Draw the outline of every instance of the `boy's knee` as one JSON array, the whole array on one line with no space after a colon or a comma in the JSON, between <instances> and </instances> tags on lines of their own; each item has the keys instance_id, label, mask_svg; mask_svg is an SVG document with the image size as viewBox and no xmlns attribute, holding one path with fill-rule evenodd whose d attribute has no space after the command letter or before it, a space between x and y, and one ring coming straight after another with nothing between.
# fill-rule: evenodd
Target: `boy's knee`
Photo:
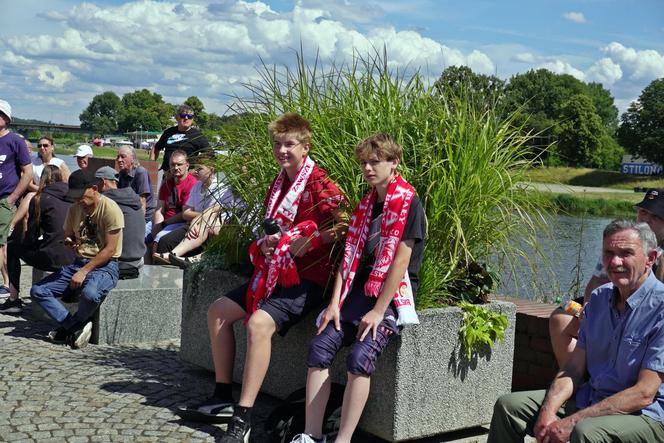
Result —
<instances>
[{"instance_id":1,"label":"boy's knee","mask_svg":"<svg viewBox=\"0 0 664 443\"><path fill-rule=\"evenodd\" d=\"M352 374L355 375L371 376L375 370L375 364L377 355L375 353L370 347L360 346L353 346L347 358L347 371Z\"/></svg>"},{"instance_id":2,"label":"boy's knee","mask_svg":"<svg viewBox=\"0 0 664 443\"><path fill-rule=\"evenodd\" d=\"M263 311L256 311L250 318L247 324L247 331L250 339L261 339L270 338L276 331L276 325L273 319L268 314Z\"/></svg>"},{"instance_id":3,"label":"boy's knee","mask_svg":"<svg viewBox=\"0 0 664 443\"><path fill-rule=\"evenodd\" d=\"M323 336L319 335L313 338L309 347L309 351L307 359L307 368L314 368L325 369L329 368L336 353L331 350L324 342L321 338Z\"/></svg>"},{"instance_id":4,"label":"boy's knee","mask_svg":"<svg viewBox=\"0 0 664 443\"><path fill-rule=\"evenodd\" d=\"M48 289L38 285L33 285L30 290L30 296L35 299L37 300L41 300L47 297L50 292Z\"/></svg>"},{"instance_id":5,"label":"boy's knee","mask_svg":"<svg viewBox=\"0 0 664 443\"><path fill-rule=\"evenodd\" d=\"M100 303L102 299L102 295L96 286L88 284L84 286L81 290L81 298L95 303Z\"/></svg>"}]
</instances>

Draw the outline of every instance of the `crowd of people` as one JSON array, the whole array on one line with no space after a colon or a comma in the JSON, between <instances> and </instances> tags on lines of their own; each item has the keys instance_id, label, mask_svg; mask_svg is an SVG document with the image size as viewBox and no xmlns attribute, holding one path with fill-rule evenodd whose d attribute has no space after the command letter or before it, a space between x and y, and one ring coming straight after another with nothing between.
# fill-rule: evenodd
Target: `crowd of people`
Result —
<instances>
[{"instance_id":1,"label":"crowd of people","mask_svg":"<svg viewBox=\"0 0 664 443\"><path fill-rule=\"evenodd\" d=\"M295 113L286 113L268 125L274 159L281 169L265 193L263 229L249 247L252 275L246 283L220 296L208 309L208 328L215 371L215 386L209 398L177 407L184 420L229 424L222 443L247 442L251 431L252 410L270 363L272 335L284 335L310 311L319 310L316 335L311 340L306 364L306 422L302 433L292 439L297 443L324 443L323 419L331 388L329 368L340 348L350 347L337 443L350 442L367 400L371 378L380 354L405 325L419 322L414 308L424 248L426 217L416 190L398 173L403 154L401 146L388 134L373 134L357 145L355 155L370 191L349 214L342 190L312 158L310 122ZM139 165L132 147L122 147L117 154L117 170L108 166L89 171L90 146L82 145L76 155L80 169L70 174L53 152L53 139L39 138L39 159L32 161L23 139L9 130L11 106L0 99L0 262L8 296L0 312L20 313L19 281L21 261L54 272L31 287L30 295L59 326L48 335L53 342L85 347L91 335L90 317L119 279L138 276L145 256L159 263L187 266L201 250L205 241L223 229L227 207L235 202L232 193L220 181L203 135L193 126L193 109L183 104L176 112L177 125L165 131L150 153L154 161L164 151L161 167L165 174L157 195L153 195L149 173ZM639 442L664 441L664 283L664 265L658 264L664 241L664 191L651 189L636 207L636 221L616 220L604 228L601 258L577 311L560 309L551 317L551 338L560 370L548 391L513 392L498 399L487 440L493 443L520 441L528 434L545 443L622 441ZM247 349L239 399L233 396L232 379L235 356L234 324L240 320L246 326ZM76 292L79 298L78 310L71 314L59 300Z\"/></svg>"}]
</instances>

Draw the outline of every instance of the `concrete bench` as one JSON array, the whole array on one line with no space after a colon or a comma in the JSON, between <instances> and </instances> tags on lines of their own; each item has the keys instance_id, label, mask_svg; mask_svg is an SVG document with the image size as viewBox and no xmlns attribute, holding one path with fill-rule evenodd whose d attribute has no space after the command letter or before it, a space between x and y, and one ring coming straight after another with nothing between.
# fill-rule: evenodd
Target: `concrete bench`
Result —
<instances>
[{"instance_id":1,"label":"concrete bench","mask_svg":"<svg viewBox=\"0 0 664 443\"><path fill-rule=\"evenodd\" d=\"M93 317L93 333L91 342L97 344L114 344L151 343L163 340L180 338L181 305L183 273L179 268L168 266L144 266L139 277L135 279L119 280L117 286L110 292ZM37 304L32 302L32 314L36 319L54 323ZM75 312L78 303L64 303L71 312Z\"/></svg>"},{"instance_id":2,"label":"concrete bench","mask_svg":"<svg viewBox=\"0 0 664 443\"><path fill-rule=\"evenodd\" d=\"M404 328L400 336L394 337L378 360L376 372L372 378L370 395L359 426L363 430L389 441L405 441L480 426L490 422L495 401L500 395L510 392L514 343L514 331L516 307L509 302L492 302L488 307L507 314L509 325L504 341L495 345L493 349L484 349L480 356L469 361L461 354L458 333L464 313L458 308L431 309L419 313L421 324ZM181 346L180 353L182 359L213 371L206 321L206 309L215 299L242 283L243 279L231 273L216 271L193 274L186 271L183 297ZM315 333L314 320L319 311L315 311L292 328L285 337L274 335L270 367L262 387L263 392L282 398L305 385L307 368L305 364L310 339ZM241 382L246 348L246 335L241 321L235 325L236 349L234 381ZM348 348L337 356L331 371L333 381L344 384L346 380L345 362Z\"/></svg>"}]
</instances>

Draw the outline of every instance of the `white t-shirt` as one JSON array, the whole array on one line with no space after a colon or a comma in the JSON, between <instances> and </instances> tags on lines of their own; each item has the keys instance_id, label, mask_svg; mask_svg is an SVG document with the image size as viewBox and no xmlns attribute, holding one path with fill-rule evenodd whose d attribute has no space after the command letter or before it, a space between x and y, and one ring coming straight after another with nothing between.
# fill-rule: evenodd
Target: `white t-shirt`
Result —
<instances>
[{"instance_id":1,"label":"white t-shirt","mask_svg":"<svg viewBox=\"0 0 664 443\"><path fill-rule=\"evenodd\" d=\"M228 188L214 179L207 190L203 187L203 183L199 181L193 186L185 205L192 208L195 212L201 212L206 209L215 205L222 205L222 206L230 204L233 200L232 194Z\"/></svg>"},{"instance_id":2,"label":"white t-shirt","mask_svg":"<svg viewBox=\"0 0 664 443\"><path fill-rule=\"evenodd\" d=\"M35 185L39 185L41 175L44 169L44 163L40 157L37 157L32 160L33 170L33 181ZM57 166L59 169L64 162L61 158L53 157L48 164L50 165Z\"/></svg>"}]
</instances>

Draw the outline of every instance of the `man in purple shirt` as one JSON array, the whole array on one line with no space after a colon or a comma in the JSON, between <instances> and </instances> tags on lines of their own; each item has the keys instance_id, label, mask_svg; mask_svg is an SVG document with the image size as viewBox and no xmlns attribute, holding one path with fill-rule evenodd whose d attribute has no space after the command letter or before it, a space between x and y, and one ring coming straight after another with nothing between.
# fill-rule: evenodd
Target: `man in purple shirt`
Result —
<instances>
[{"instance_id":1,"label":"man in purple shirt","mask_svg":"<svg viewBox=\"0 0 664 443\"><path fill-rule=\"evenodd\" d=\"M0 296L6 296L10 293L8 288L9 278L5 261L7 240L10 228L10 224L16 210L16 203L25 191L32 178L32 163L23 138L8 129L11 122L11 105L4 100L0 100L0 268L2 275L3 283L0 289Z\"/></svg>"},{"instance_id":2,"label":"man in purple shirt","mask_svg":"<svg viewBox=\"0 0 664 443\"><path fill-rule=\"evenodd\" d=\"M584 316L576 348L547 391L518 392L502 396L495 405L488 442L495 443L522 441L526 433L535 436L538 442L550 443L581 442L664 442L664 295L664 284L653 275L651 268L657 257L655 235L647 224L624 220L615 220L604 229L602 261L611 282L596 289L584 310Z\"/></svg>"}]
</instances>

